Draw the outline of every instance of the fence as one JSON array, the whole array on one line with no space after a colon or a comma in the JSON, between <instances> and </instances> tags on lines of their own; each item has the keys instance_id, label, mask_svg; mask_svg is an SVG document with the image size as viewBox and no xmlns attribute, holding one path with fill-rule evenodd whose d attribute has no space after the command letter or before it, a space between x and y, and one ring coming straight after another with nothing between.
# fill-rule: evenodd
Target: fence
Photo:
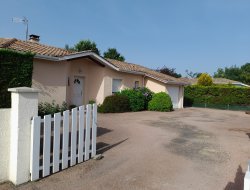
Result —
<instances>
[{"instance_id":1,"label":"fence","mask_svg":"<svg viewBox=\"0 0 250 190\"><path fill-rule=\"evenodd\" d=\"M9 181L16 185L32 180L32 181L59 171L88 159L96 154L97 108L95 104L72 109L71 111L67 110L61 116L61 113L56 113L52 118L49 114L42 118L37 116L38 112L38 96L39 90L25 87L8 89L11 93L11 108L7 109L0 109L0 149L2 153L0 157L0 182Z\"/></svg>"},{"instance_id":2,"label":"fence","mask_svg":"<svg viewBox=\"0 0 250 190\"><path fill-rule=\"evenodd\" d=\"M198 104L192 104L192 107L207 108L219 109L226 110L244 111L246 111L250 110L250 106L237 105L225 104L227 105L223 104L225 105L219 104L213 104L205 103L202 103Z\"/></svg>"},{"instance_id":3,"label":"fence","mask_svg":"<svg viewBox=\"0 0 250 190\"><path fill-rule=\"evenodd\" d=\"M32 139L31 146L32 144L31 153L31 181L39 179L40 176L44 177L56 172L62 169L65 169L78 163L80 163L89 159L90 152L92 157L96 155L96 132L97 112L97 108L96 103L92 105L87 105L85 110L83 105L81 107L72 109L71 116L69 110L63 112L63 116L61 116L61 113L56 113L52 119L50 115L45 115L43 120L39 117L34 117L32 120L31 135Z\"/></svg>"}]
</instances>

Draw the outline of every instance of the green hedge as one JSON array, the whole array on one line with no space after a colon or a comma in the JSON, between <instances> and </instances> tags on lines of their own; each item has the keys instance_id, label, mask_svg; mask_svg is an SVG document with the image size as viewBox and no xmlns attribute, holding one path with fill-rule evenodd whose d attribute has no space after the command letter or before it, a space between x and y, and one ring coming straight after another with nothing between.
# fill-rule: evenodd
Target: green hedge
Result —
<instances>
[{"instance_id":1,"label":"green hedge","mask_svg":"<svg viewBox=\"0 0 250 190\"><path fill-rule=\"evenodd\" d=\"M250 88L237 87L233 87L229 86L228 87L224 86L210 86L204 87L206 86L191 85L193 86L189 86L185 87L184 94L184 106L191 106L194 104L202 104L206 103L208 104L229 105L227 104L234 105L239 105L246 106L250 105Z\"/></svg>"},{"instance_id":2,"label":"green hedge","mask_svg":"<svg viewBox=\"0 0 250 190\"><path fill-rule=\"evenodd\" d=\"M33 63L34 54L28 53L20 53L5 49L0 49L0 103L0 108L9 108L11 105L11 99L10 94L7 90L8 88L17 87L23 87L21 86L31 87L32 83L32 79Z\"/></svg>"}]
</instances>

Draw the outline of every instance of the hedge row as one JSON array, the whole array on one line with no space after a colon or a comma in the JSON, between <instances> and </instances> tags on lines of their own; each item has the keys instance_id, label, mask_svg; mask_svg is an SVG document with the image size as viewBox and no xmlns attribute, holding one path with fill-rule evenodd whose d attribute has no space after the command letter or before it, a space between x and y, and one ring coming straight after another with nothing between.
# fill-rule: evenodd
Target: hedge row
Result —
<instances>
[{"instance_id":1,"label":"hedge row","mask_svg":"<svg viewBox=\"0 0 250 190\"><path fill-rule=\"evenodd\" d=\"M7 90L8 88L17 87L23 87L21 86L31 87L32 81L33 62L34 54L28 53L22 53L16 52L9 50L4 49L0 49L0 103L0 108L9 108L11 105L11 98L10 94Z\"/></svg>"},{"instance_id":2,"label":"hedge row","mask_svg":"<svg viewBox=\"0 0 250 190\"><path fill-rule=\"evenodd\" d=\"M193 104L201 104L203 103L227 105L227 104L234 105L242 105L247 106L245 105L250 105L250 88L233 87L229 86L230 87L222 86L202 86L192 85L194 86L189 86L185 87L184 94L184 105L186 106L190 106Z\"/></svg>"}]
</instances>

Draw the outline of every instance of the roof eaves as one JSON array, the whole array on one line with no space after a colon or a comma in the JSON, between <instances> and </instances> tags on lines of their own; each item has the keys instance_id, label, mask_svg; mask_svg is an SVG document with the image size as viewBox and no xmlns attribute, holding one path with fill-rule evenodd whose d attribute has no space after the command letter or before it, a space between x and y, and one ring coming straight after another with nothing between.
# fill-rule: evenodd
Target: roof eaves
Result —
<instances>
[{"instance_id":1,"label":"roof eaves","mask_svg":"<svg viewBox=\"0 0 250 190\"><path fill-rule=\"evenodd\" d=\"M172 81L168 80L160 79L157 77L153 76L149 74L146 74L146 76L154 79L164 83L166 84L181 85L189 85L189 83L176 81Z\"/></svg>"},{"instance_id":2,"label":"roof eaves","mask_svg":"<svg viewBox=\"0 0 250 190\"><path fill-rule=\"evenodd\" d=\"M56 57L45 55L36 54L34 57L34 58L46 60L51 61L60 61L60 58L58 57Z\"/></svg>"}]
</instances>

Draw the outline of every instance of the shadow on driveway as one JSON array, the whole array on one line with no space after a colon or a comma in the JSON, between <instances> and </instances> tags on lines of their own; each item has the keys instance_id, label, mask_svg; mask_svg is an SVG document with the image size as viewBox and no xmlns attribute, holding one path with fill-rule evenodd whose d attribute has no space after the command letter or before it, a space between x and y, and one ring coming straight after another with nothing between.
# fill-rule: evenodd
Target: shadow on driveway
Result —
<instances>
[{"instance_id":1,"label":"shadow on driveway","mask_svg":"<svg viewBox=\"0 0 250 190\"><path fill-rule=\"evenodd\" d=\"M236 173L235 176L234 182L228 182L228 183L224 189L225 190L243 190L244 188L244 178L245 174L242 170L242 167L239 165Z\"/></svg>"}]
</instances>

